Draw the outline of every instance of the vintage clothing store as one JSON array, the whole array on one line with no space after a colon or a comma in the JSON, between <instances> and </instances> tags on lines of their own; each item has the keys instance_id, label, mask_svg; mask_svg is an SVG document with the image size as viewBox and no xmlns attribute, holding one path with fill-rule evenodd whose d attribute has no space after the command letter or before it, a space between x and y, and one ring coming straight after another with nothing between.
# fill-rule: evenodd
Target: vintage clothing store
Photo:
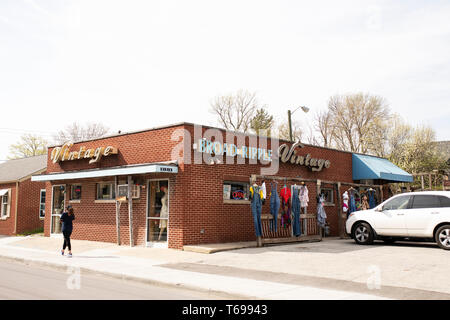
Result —
<instances>
[{"instance_id":1,"label":"vintage clothing store","mask_svg":"<svg viewBox=\"0 0 450 320\"><path fill-rule=\"evenodd\" d=\"M179 123L171 125L109 136L93 140L74 142L48 148L47 172L32 177L32 181L44 181L46 185L46 207L51 211L45 215L44 232L46 236L58 237L61 233L59 217L69 203L74 209L77 218L74 222L73 239L113 242L124 245L139 245L182 249L184 245L233 242L258 240L259 244L319 239L324 236L344 236L345 218L349 211L363 209L367 204L374 206L388 197L387 182L406 182L412 180L411 176L385 159L304 144L279 140L188 123ZM274 166L276 161L276 171L264 170Z\"/></svg>"}]
</instances>

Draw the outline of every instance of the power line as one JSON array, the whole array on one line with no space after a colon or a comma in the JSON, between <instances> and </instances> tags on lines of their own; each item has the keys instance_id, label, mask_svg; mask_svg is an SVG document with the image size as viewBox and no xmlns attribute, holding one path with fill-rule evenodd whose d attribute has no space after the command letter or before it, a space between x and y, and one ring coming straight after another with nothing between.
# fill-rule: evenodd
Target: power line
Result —
<instances>
[{"instance_id":1,"label":"power line","mask_svg":"<svg viewBox=\"0 0 450 320\"><path fill-rule=\"evenodd\" d=\"M33 132L47 134L53 134L57 133L53 131L35 130L29 129L25 129L7 128L1 128L0 126L0 130L3 131L10 131L15 132L13 131L28 132Z\"/></svg>"},{"instance_id":2,"label":"power line","mask_svg":"<svg viewBox=\"0 0 450 320\"><path fill-rule=\"evenodd\" d=\"M58 134L56 133L51 133L53 134L47 133L42 133L38 131L34 131L22 130L21 131L17 130L16 131L6 130L0 128L0 134L20 135L29 134L35 135L52 138Z\"/></svg>"}]
</instances>

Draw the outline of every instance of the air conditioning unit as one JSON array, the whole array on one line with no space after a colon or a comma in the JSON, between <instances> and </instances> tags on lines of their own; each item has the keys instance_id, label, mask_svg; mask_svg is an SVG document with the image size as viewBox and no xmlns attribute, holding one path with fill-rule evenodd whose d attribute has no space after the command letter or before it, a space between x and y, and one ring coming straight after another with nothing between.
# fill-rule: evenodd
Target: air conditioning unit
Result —
<instances>
[{"instance_id":1,"label":"air conditioning unit","mask_svg":"<svg viewBox=\"0 0 450 320\"><path fill-rule=\"evenodd\" d=\"M127 197L128 199L128 184L121 184L123 185L118 185L118 197ZM131 191L132 195L132 199L139 199L140 197L140 186L138 185L132 185L132 189Z\"/></svg>"}]
</instances>

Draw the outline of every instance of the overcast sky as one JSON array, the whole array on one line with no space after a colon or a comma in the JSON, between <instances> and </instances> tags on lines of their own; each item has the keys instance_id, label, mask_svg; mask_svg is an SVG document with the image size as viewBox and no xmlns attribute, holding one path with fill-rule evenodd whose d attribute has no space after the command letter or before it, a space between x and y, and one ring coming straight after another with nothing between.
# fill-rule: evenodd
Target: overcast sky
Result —
<instances>
[{"instance_id":1,"label":"overcast sky","mask_svg":"<svg viewBox=\"0 0 450 320\"><path fill-rule=\"evenodd\" d=\"M215 96L234 92L241 88L256 92L259 99L279 121L286 118L287 110L302 105L310 107L312 111L326 108L329 97L335 94L366 92L385 97L392 111L401 115L410 123L431 125L435 129L438 140L450 140L450 1L304 1L190 0L132 1L4 0L0 0L0 159L7 159L9 145L16 142L23 132L48 135L73 122L100 122L113 130L131 131L183 121L216 126L215 118L209 111L211 101ZM313 112L306 114L299 111L292 118L305 124L312 119Z\"/></svg>"}]
</instances>

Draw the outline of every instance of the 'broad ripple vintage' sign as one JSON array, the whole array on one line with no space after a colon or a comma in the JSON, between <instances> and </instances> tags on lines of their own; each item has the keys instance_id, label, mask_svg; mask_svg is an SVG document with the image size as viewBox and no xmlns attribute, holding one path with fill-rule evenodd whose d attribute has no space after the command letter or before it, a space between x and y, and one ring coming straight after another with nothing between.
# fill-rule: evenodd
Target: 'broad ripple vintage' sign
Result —
<instances>
[{"instance_id":1,"label":"'broad ripple vintage' sign","mask_svg":"<svg viewBox=\"0 0 450 320\"><path fill-rule=\"evenodd\" d=\"M311 157L311 154L301 155L298 154L297 149L305 147L302 143L298 142L294 144L290 147L286 144L279 145L278 154L279 155L273 154L272 150L267 149L243 146L239 147L233 144L222 143L217 141L213 142L201 138L194 147L198 152L219 155L225 155L229 157L241 156L243 158L266 161L272 161L273 156L278 156L281 162L294 164L308 167L313 171L320 171L324 168L328 168L332 165L330 160Z\"/></svg>"},{"instance_id":2,"label":"'broad ripple vintage' sign","mask_svg":"<svg viewBox=\"0 0 450 320\"><path fill-rule=\"evenodd\" d=\"M118 153L118 149L114 147L110 146L102 146L95 148L87 148L82 145L78 151L70 151L70 149L74 144L69 142L62 145L64 146L54 148L51 153L51 160L55 163L62 161L68 161L86 159L91 159L89 162L90 164L98 162L103 156L107 156Z\"/></svg>"}]
</instances>

